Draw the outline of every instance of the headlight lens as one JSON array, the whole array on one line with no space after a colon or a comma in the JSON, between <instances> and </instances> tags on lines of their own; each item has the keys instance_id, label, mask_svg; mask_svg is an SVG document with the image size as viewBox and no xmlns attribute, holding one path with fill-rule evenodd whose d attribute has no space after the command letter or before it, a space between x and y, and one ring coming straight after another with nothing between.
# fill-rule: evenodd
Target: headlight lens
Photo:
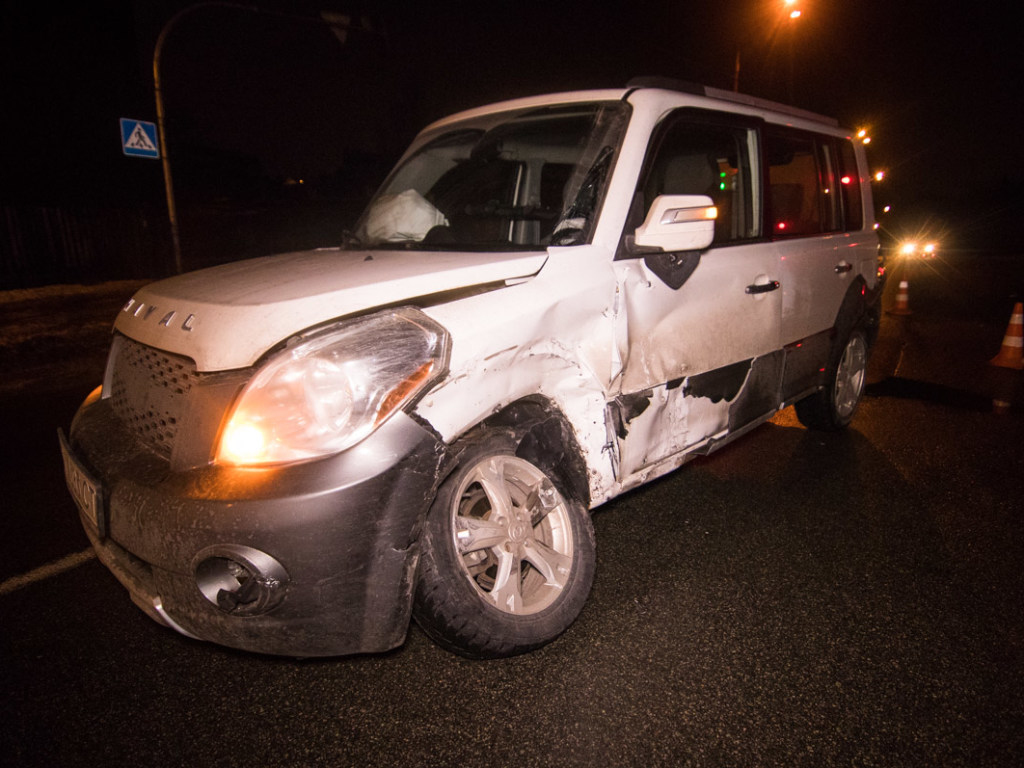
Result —
<instances>
[{"instance_id":1,"label":"headlight lens","mask_svg":"<svg viewBox=\"0 0 1024 768\"><path fill-rule=\"evenodd\" d=\"M395 412L401 409L446 371L449 339L445 330L414 308L401 308L342 323L299 338L270 359L243 390L221 435L215 460L220 464L255 465L300 461L336 453L362 440Z\"/></svg>"}]
</instances>

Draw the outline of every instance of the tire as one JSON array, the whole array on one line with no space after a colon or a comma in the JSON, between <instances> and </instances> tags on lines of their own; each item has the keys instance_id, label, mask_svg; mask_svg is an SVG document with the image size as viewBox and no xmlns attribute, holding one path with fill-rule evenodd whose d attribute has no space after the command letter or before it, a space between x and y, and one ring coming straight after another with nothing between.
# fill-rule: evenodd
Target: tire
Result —
<instances>
[{"instance_id":1,"label":"tire","mask_svg":"<svg viewBox=\"0 0 1024 768\"><path fill-rule=\"evenodd\" d=\"M444 648L469 658L496 658L530 651L556 639L575 620L589 595L595 568L595 542L590 516L582 504L563 495L552 481L552 473L514 455L516 442L510 433L493 430L461 444L458 466L439 487L421 538L421 557L414 606L414 618L428 636Z\"/></svg>"},{"instance_id":2,"label":"tire","mask_svg":"<svg viewBox=\"0 0 1024 768\"><path fill-rule=\"evenodd\" d=\"M824 388L815 394L795 404L795 408L798 419L806 427L817 430L834 431L844 428L851 422L864 391L868 353L868 347L865 333L860 329L854 329L847 338L845 344L837 345L830 356Z\"/></svg>"}]
</instances>

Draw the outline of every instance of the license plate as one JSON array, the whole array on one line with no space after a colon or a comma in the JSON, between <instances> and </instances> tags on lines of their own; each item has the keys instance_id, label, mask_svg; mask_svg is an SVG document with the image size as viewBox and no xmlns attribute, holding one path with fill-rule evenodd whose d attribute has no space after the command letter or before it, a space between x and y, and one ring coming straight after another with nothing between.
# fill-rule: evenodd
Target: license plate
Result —
<instances>
[{"instance_id":1,"label":"license plate","mask_svg":"<svg viewBox=\"0 0 1024 768\"><path fill-rule=\"evenodd\" d=\"M101 537L106 536L106 524L103 493L102 485L93 478L81 464L71 451L67 439L62 430L59 430L59 434L65 477L68 489L80 510L98 531Z\"/></svg>"}]
</instances>

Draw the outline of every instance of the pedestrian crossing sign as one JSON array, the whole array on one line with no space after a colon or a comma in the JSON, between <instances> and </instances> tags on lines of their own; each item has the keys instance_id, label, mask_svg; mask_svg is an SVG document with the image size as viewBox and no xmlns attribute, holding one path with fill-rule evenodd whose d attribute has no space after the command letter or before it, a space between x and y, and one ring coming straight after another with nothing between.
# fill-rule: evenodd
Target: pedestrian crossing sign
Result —
<instances>
[{"instance_id":1,"label":"pedestrian crossing sign","mask_svg":"<svg viewBox=\"0 0 1024 768\"><path fill-rule=\"evenodd\" d=\"M158 159L160 155L157 142L157 129L154 123L120 117L120 126L123 151L124 155Z\"/></svg>"}]
</instances>

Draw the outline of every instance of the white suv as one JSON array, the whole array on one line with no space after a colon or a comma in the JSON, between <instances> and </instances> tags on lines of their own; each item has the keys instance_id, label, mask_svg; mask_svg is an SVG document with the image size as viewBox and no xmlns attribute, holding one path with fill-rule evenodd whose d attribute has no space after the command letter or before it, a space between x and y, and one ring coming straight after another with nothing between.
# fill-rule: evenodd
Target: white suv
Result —
<instances>
[{"instance_id":1,"label":"white suv","mask_svg":"<svg viewBox=\"0 0 1024 768\"><path fill-rule=\"evenodd\" d=\"M442 646L472 657L509 656L557 638L577 616L588 596L596 561L590 509L721 446L793 403L806 426L834 430L850 422L864 386L866 359L878 320L877 241L863 151L833 120L711 88L639 81L629 87L522 99L464 112L432 124L416 138L343 246L238 262L161 281L139 290L118 316L104 382L83 404L62 444L68 483L98 555L149 615L186 635L253 651L301 656L383 651L403 643L411 615Z\"/></svg>"}]
</instances>

